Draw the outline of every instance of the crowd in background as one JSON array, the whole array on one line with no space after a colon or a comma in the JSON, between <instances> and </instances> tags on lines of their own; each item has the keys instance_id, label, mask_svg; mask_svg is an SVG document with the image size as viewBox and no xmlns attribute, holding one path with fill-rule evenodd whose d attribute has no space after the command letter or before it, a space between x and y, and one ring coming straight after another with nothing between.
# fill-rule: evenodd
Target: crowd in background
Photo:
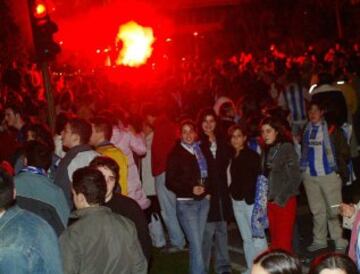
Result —
<instances>
[{"instance_id":1,"label":"crowd in background","mask_svg":"<svg viewBox=\"0 0 360 274\"><path fill-rule=\"evenodd\" d=\"M358 43L348 48L338 42L334 47L323 52L311 46L300 56L289 56L272 45L269 51L261 55L243 52L230 58L204 61L194 58L185 58L168 70L165 76L135 96L131 91L108 83L97 74L89 75L58 73L51 75L55 105L56 121L53 131L47 125L48 104L40 71L33 65L15 63L1 71L1 108L0 157L2 169L14 179L2 174L8 192L7 203L0 203L1 222L25 214L22 208L41 216L51 226L54 233L45 239L50 232L35 236L47 243L43 249L48 250L53 245L57 247L59 238L62 261L58 250L54 252L49 273L80 273L146 273L151 256L151 240L147 225L154 211L159 210L169 238L163 252L172 253L189 249L189 272L193 274L209 273L213 247L216 273L231 273L226 225L234 219L241 234L247 266L246 273L250 273L256 257L268 248L296 252L296 211L300 185L302 181L313 218L313 240L307 251L312 252L328 247L327 232L339 252L349 248L349 256L360 266L360 242L357 238L360 215L349 190L359 174L355 162L358 157L360 134L360 51ZM16 226L36 222L27 216L7 230L15 240ZM348 221L352 234L350 239L344 239L340 215ZM9 190L13 179L16 193ZM35 237L34 233L17 237ZM16 195L17 208L11 195ZM22 267L28 267L24 259ZM45 226L39 222L36 227Z\"/></svg>"}]
</instances>

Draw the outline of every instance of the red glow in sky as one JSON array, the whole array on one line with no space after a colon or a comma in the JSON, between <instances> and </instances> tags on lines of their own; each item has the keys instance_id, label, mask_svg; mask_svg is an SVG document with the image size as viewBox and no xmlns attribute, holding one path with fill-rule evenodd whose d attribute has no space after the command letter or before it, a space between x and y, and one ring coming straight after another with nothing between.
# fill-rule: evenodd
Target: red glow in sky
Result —
<instances>
[{"instance_id":1,"label":"red glow in sky","mask_svg":"<svg viewBox=\"0 0 360 274\"><path fill-rule=\"evenodd\" d=\"M120 41L124 44L116 60L116 64L120 65L124 65L132 67L137 67L141 65L146 63L147 59L151 56L153 50L152 45L155 40L152 28L148 27L144 27L140 25L133 21L132 21L120 26L119 31L116 38L116 44Z\"/></svg>"},{"instance_id":2,"label":"red glow in sky","mask_svg":"<svg viewBox=\"0 0 360 274\"><path fill-rule=\"evenodd\" d=\"M56 37L58 41L63 41L63 53L68 52L76 56L87 59L90 63L99 65L104 64L106 59L116 60L117 54L121 49L116 47L115 39L119 30L119 26L131 21L133 21L142 26L151 28L156 41L153 45L154 55L161 47L161 41L165 41L166 38L172 35L172 25L169 19L163 16L156 10L147 4L141 2L128 0L118 0L113 2L107 6L103 6L95 8L83 14L64 20L57 19L59 27L59 32ZM125 46L124 40L122 45Z\"/></svg>"}]
</instances>

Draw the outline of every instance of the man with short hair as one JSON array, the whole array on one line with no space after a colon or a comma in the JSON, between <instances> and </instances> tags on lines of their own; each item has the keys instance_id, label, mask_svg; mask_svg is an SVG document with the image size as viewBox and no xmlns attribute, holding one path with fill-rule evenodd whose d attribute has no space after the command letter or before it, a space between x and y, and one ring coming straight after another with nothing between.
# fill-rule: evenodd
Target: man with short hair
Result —
<instances>
[{"instance_id":1,"label":"man with short hair","mask_svg":"<svg viewBox=\"0 0 360 274\"><path fill-rule=\"evenodd\" d=\"M89 167L84 167L75 171L73 175L73 196L75 207L78 209L73 213L73 217L78 219L60 236L60 245L62 249L64 273L91 274L105 273L110 274L147 274L147 263L140 246L134 224L129 220L117 214L111 212L111 209L103 206L107 190L105 178L99 170Z\"/></svg>"},{"instance_id":2,"label":"man with short hair","mask_svg":"<svg viewBox=\"0 0 360 274\"><path fill-rule=\"evenodd\" d=\"M40 216L50 224L58 235L60 235L67 225L70 210L64 194L61 188L54 184L52 180L48 177L47 172L51 164L52 156L51 150L47 145L37 141L28 141L24 147L24 167L14 178L17 191L16 195L18 204L21 208L26 209Z\"/></svg>"},{"instance_id":3,"label":"man with short hair","mask_svg":"<svg viewBox=\"0 0 360 274\"><path fill-rule=\"evenodd\" d=\"M0 169L0 273L15 274L29 273L52 274L59 274L63 273L58 242L57 238L53 230L46 221L32 213L22 209L15 205L15 193L14 184L12 178Z\"/></svg>"},{"instance_id":4,"label":"man with short hair","mask_svg":"<svg viewBox=\"0 0 360 274\"><path fill-rule=\"evenodd\" d=\"M92 134L90 138L90 144L96 148L96 151L102 155L107 156L115 160L119 166L119 178L120 178L118 182L120 186L121 194L126 195L128 194L128 186L127 182L128 170L128 160L125 154L118 148L110 142L112 135L112 127L111 122L107 119L103 117L96 117L91 120Z\"/></svg>"},{"instance_id":5,"label":"man with short hair","mask_svg":"<svg viewBox=\"0 0 360 274\"><path fill-rule=\"evenodd\" d=\"M26 139L26 125L23 112L21 106L16 104L10 104L5 106L5 115L4 119L8 126L13 128L17 130L17 136L16 138L19 143L25 143Z\"/></svg>"},{"instance_id":6,"label":"man with short hair","mask_svg":"<svg viewBox=\"0 0 360 274\"><path fill-rule=\"evenodd\" d=\"M91 126L86 120L79 118L73 118L68 121L64 129L61 134L62 138L63 146L68 149L64 158L62 158L56 171L54 182L57 185L63 190L66 198L71 209L72 206L71 191L71 183L70 179L75 170L82 167L86 166L99 154L93 150L89 144L88 145L92 131Z\"/></svg>"},{"instance_id":7,"label":"man with short hair","mask_svg":"<svg viewBox=\"0 0 360 274\"><path fill-rule=\"evenodd\" d=\"M105 178L107 186L107 192L105 198L105 206L110 208L113 212L121 215L129 219L134 223L137 230L137 234L145 257L150 260L152 248L152 244L148 228L148 225L144 213L139 205L132 198L125 196L120 193L115 193L115 187L119 181L119 167L115 160L109 157L103 156L98 156L90 163L90 167L93 167L101 171Z\"/></svg>"}]
</instances>

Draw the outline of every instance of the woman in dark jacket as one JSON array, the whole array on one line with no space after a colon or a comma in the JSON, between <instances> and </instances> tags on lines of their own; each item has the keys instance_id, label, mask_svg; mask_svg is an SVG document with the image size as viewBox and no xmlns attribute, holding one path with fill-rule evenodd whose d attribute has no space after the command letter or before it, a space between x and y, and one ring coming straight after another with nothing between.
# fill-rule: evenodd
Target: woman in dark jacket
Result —
<instances>
[{"instance_id":1,"label":"woman in dark jacket","mask_svg":"<svg viewBox=\"0 0 360 274\"><path fill-rule=\"evenodd\" d=\"M180 143L176 144L169 156L166 171L166 184L167 188L175 193L176 199L177 216L189 243L190 259L190 269L189 273L194 274L206 274L202 252L202 246L204 230L209 209L209 202L206 190L208 173L206 160L200 148L199 144L195 142L196 138L195 124L188 120L181 123L181 138Z\"/></svg>"},{"instance_id":2,"label":"woman in dark jacket","mask_svg":"<svg viewBox=\"0 0 360 274\"><path fill-rule=\"evenodd\" d=\"M247 265L247 270L242 272L245 274L249 274L251 271L254 259L267 248L267 242L266 237L254 237L251 226L253 213L257 179L260 174L260 156L248 147L247 142L247 133L244 124L232 126L229 130L230 142L233 149L233 156L229 166L230 184L229 188L236 222L242 237L244 253Z\"/></svg>"},{"instance_id":3,"label":"woman in dark jacket","mask_svg":"<svg viewBox=\"0 0 360 274\"><path fill-rule=\"evenodd\" d=\"M268 201L267 206L269 221L269 225L272 249L279 248L292 252L292 244L293 230L295 221L297 204L296 197L301 180L301 176L298 158L291 140L291 136L286 130L284 125L278 120L267 116L261 123L261 132L265 148L262 157L262 172L268 179Z\"/></svg>"},{"instance_id":4,"label":"woman in dark jacket","mask_svg":"<svg viewBox=\"0 0 360 274\"><path fill-rule=\"evenodd\" d=\"M230 273L231 269L228 248L227 221L231 220L232 213L232 209L230 197L228 192L227 177L226 172L230 158L230 148L224 138L222 138L218 132L218 126L216 114L212 109L204 109L199 113L198 122L199 132L202 150L206 158L208 166L210 201L210 208L204 235L203 248L203 253L206 271L208 272L209 268L212 246L214 241L215 253L215 273Z\"/></svg>"}]
</instances>

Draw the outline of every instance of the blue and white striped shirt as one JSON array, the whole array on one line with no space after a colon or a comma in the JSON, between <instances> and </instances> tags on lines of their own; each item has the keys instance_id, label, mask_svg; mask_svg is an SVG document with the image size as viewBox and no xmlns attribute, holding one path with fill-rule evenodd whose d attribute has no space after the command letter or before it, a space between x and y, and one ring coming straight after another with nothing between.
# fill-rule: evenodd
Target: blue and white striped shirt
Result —
<instances>
[{"instance_id":1,"label":"blue and white striped shirt","mask_svg":"<svg viewBox=\"0 0 360 274\"><path fill-rule=\"evenodd\" d=\"M285 89L284 94L284 98L291 115L292 121L293 122L302 122L307 120L305 101L305 95L307 91L307 90L300 85L296 83L290 83Z\"/></svg>"},{"instance_id":2,"label":"blue and white striped shirt","mask_svg":"<svg viewBox=\"0 0 360 274\"><path fill-rule=\"evenodd\" d=\"M334 171L330 165L328 161L324 147L324 133L322 129L321 125L312 125L311 127L309 139L309 146L307 158L308 162L308 166L305 172L311 176L322 176L330 174Z\"/></svg>"}]
</instances>

